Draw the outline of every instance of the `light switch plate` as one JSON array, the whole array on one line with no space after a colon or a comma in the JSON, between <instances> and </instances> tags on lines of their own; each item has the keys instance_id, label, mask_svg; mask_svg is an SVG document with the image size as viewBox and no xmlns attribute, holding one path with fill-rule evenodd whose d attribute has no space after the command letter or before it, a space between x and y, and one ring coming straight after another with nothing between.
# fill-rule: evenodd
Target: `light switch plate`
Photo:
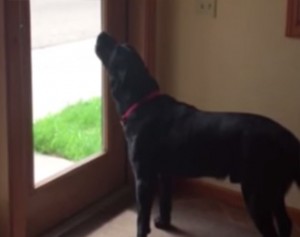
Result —
<instances>
[{"instance_id":1,"label":"light switch plate","mask_svg":"<svg viewBox=\"0 0 300 237\"><path fill-rule=\"evenodd\" d=\"M217 5L217 0L195 0L196 2L196 13L200 15L207 15L212 17L216 17Z\"/></svg>"}]
</instances>

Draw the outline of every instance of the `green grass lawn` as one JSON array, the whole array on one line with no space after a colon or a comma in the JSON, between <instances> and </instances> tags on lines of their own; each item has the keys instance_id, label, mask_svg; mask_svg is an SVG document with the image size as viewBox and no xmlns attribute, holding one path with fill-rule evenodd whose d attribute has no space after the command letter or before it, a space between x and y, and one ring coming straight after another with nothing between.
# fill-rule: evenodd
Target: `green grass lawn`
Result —
<instances>
[{"instance_id":1,"label":"green grass lawn","mask_svg":"<svg viewBox=\"0 0 300 237\"><path fill-rule=\"evenodd\" d=\"M33 126L34 140L34 150L40 153L62 157L74 161L78 161L98 152L102 151L103 147L102 137L102 100L99 98L94 98L87 101L81 101L67 107L58 113L50 115L37 121Z\"/></svg>"}]
</instances>

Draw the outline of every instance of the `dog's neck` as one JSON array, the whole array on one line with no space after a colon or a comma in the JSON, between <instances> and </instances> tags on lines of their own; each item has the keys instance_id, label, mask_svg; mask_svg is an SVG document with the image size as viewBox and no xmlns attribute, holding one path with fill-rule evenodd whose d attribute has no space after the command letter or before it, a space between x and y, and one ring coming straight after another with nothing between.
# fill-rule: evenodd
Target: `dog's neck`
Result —
<instances>
[{"instance_id":1,"label":"dog's neck","mask_svg":"<svg viewBox=\"0 0 300 237\"><path fill-rule=\"evenodd\" d=\"M121 119L127 119L136 109L149 100L150 100L156 97L160 94L159 91L159 87L157 83L154 79L150 78L145 80L140 84L136 86L133 82L132 88L127 88L121 91L115 92L117 91L112 91L113 96L116 104L117 111ZM143 87L140 86L142 85Z\"/></svg>"},{"instance_id":2,"label":"dog's neck","mask_svg":"<svg viewBox=\"0 0 300 237\"><path fill-rule=\"evenodd\" d=\"M144 97L139 101L133 104L125 111L121 117L121 122L124 123L125 123L130 116L138 109L143 105L148 102L160 96L161 94L159 90L154 90Z\"/></svg>"}]
</instances>

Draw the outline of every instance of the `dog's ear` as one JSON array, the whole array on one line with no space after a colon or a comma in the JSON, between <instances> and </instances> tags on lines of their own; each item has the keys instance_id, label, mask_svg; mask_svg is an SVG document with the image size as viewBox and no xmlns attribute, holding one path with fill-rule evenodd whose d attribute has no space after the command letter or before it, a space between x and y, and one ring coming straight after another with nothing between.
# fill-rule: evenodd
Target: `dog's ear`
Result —
<instances>
[{"instance_id":1,"label":"dog's ear","mask_svg":"<svg viewBox=\"0 0 300 237\"><path fill-rule=\"evenodd\" d=\"M105 67L107 67L109 63L109 60L114 49L117 45L117 44L114 38L113 38L108 34L105 32L101 32L97 38L96 46L95 50L97 55L101 60L103 63Z\"/></svg>"}]
</instances>

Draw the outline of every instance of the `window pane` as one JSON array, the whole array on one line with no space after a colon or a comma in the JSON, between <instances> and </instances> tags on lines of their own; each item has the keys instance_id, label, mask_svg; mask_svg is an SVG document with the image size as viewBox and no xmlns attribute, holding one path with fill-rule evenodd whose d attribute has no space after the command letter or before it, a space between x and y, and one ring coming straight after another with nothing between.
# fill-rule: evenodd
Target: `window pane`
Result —
<instances>
[{"instance_id":1,"label":"window pane","mask_svg":"<svg viewBox=\"0 0 300 237\"><path fill-rule=\"evenodd\" d=\"M86 158L94 157L102 152L103 143L102 138L102 122L103 118L101 88L101 66L94 53L95 39L101 28L101 0L31 0L31 25L32 59L33 120L35 179L36 183L72 166Z\"/></svg>"}]
</instances>

